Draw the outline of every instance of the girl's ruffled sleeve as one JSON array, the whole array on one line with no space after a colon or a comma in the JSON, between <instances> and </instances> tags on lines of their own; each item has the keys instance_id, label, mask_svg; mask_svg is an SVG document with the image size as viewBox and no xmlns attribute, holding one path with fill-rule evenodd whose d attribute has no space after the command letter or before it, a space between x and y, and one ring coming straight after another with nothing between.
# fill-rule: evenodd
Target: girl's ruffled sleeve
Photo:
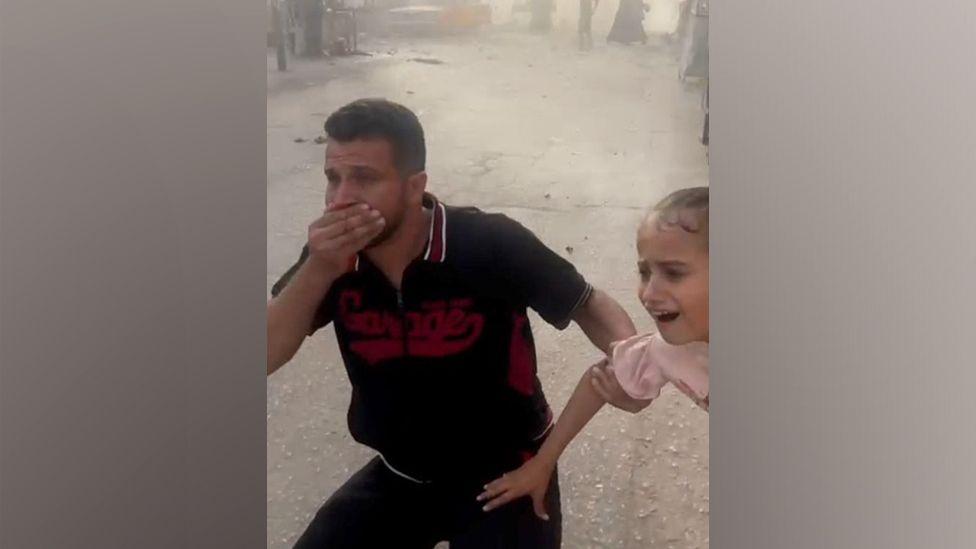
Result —
<instances>
[{"instance_id":1,"label":"girl's ruffled sleeve","mask_svg":"<svg viewBox=\"0 0 976 549\"><path fill-rule=\"evenodd\" d=\"M657 398L662 388L668 381L664 374L657 356L655 341L660 338L655 334L641 334L615 344L611 353L611 368L621 388L632 398L646 400Z\"/></svg>"}]
</instances>

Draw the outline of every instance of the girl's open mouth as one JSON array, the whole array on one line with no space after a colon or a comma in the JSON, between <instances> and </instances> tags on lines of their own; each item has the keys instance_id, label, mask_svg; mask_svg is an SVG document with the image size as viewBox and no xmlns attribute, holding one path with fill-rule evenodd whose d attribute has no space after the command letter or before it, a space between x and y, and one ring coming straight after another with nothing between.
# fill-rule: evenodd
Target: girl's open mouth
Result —
<instances>
[{"instance_id":1,"label":"girl's open mouth","mask_svg":"<svg viewBox=\"0 0 976 549\"><path fill-rule=\"evenodd\" d=\"M665 322L663 323L671 322L677 319L680 313L677 312L660 312L656 313L652 313L653 318L658 322Z\"/></svg>"}]
</instances>

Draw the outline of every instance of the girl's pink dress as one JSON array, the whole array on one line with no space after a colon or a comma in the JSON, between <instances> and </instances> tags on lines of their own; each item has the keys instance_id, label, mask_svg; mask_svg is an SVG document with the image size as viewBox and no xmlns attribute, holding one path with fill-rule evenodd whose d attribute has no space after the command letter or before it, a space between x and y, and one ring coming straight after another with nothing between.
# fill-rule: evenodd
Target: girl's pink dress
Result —
<instances>
[{"instance_id":1,"label":"girl's pink dress","mask_svg":"<svg viewBox=\"0 0 976 549\"><path fill-rule=\"evenodd\" d=\"M709 408L709 395L708 344L703 342L677 346L669 344L657 333L637 335L614 344L611 353L611 368L623 390L632 398L646 400L657 398L664 385L670 382L705 410Z\"/></svg>"}]
</instances>

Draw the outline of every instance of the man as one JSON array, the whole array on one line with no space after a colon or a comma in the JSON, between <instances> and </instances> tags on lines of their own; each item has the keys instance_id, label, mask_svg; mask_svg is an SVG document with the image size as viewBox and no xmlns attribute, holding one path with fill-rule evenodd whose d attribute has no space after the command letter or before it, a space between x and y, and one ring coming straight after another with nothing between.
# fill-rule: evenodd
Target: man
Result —
<instances>
[{"instance_id":1,"label":"man","mask_svg":"<svg viewBox=\"0 0 976 549\"><path fill-rule=\"evenodd\" d=\"M304 0L301 5L301 10L303 26L304 56L314 58L322 56L324 47L322 34L323 26L324 7L321 0Z\"/></svg>"},{"instance_id":2,"label":"man","mask_svg":"<svg viewBox=\"0 0 976 549\"><path fill-rule=\"evenodd\" d=\"M580 0L579 3L580 14L578 26L579 43L579 47L581 51L592 49L593 44L592 37L592 20L593 12L598 4L598 0Z\"/></svg>"},{"instance_id":3,"label":"man","mask_svg":"<svg viewBox=\"0 0 976 549\"><path fill-rule=\"evenodd\" d=\"M405 107L383 100L359 100L340 109L326 120L325 172L327 181L325 213L310 225L308 240L297 263L275 284L267 307L269 375L291 359L306 337L332 322L353 390L348 419L352 437L380 453L327 500L299 540L296 548L429 548L446 539L453 549L492 547L546 549L560 546L561 523L557 480L553 477L546 505L550 520L539 520L529 499L486 514L476 499L486 483L532 457L551 427L552 416L536 373L536 357L526 309L530 307L559 329L575 321L600 350L636 332L624 310L604 293L591 287L573 266L544 246L530 231L503 215L447 206L426 192L424 135L417 117Z\"/></svg>"}]
</instances>

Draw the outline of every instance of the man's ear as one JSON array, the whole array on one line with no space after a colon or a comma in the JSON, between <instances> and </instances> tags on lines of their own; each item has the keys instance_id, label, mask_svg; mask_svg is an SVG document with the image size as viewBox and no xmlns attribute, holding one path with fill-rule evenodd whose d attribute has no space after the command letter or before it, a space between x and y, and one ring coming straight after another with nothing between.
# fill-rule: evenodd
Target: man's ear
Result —
<instances>
[{"instance_id":1,"label":"man's ear","mask_svg":"<svg viewBox=\"0 0 976 549\"><path fill-rule=\"evenodd\" d=\"M413 203L421 203L424 194L426 190L427 180L427 175L425 171L421 171L409 176L406 181L408 195Z\"/></svg>"}]
</instances>

